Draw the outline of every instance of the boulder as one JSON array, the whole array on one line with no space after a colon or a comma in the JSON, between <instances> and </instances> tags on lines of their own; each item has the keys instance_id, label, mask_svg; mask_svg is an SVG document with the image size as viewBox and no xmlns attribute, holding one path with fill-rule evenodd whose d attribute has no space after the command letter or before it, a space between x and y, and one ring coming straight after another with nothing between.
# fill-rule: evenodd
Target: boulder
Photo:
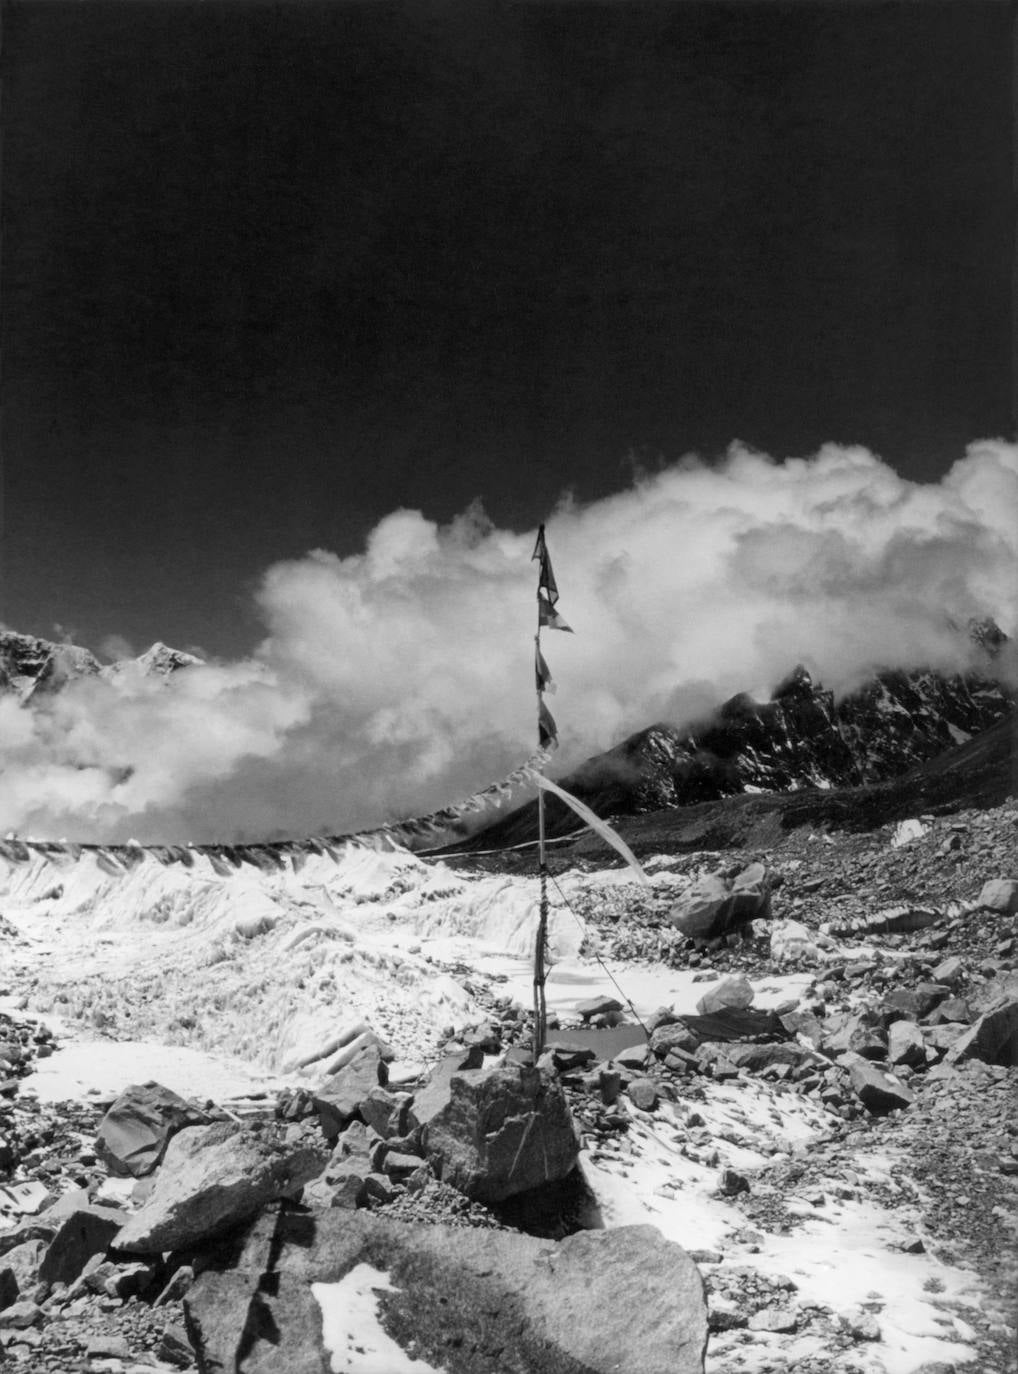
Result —
<instances>
[{"instance_id":1,"label":"boulder","mask_svg":"<svg viewBox=\"0 0 1018 1374\"><path fill-rule=\"evenodd\" d=\"M576 1165L579 1147L566 1100L558 1081L538 1068L506 1066L462 1071L451 1076L447 1104L429 1118L423 1134L424 1150L437 1177L477 1201L494 1202L567 1176Z\"/></svg>"},{"instance_id":2,"label":"boulder","mask_svg":"<svg viewBox=\"0 0 1018 1374\"><path fill-rule=\"evenodd\" d=\"M812 1054L797 1044L786 1042L758 1042L760 1043L731 1044L725 1045L725 1055L729 1062L737 1068L758 1072L779 1065L797 1066L812 1058Z\"/></svg>"},{"instance_id":3,"label":"boulder","mask_svg":"<svg viewBox=\"0 0 1018 1374\"><path fill-rule=\"evenodd\" d=\"M634 1106L643 1111L652 1112L656 1109L658 1102L658 1086L652 1079L646 1078L633 1079L627 1089L627 1093Z\"/></svg>"},{"instance_id":4,"label":"boulder","mask_svg":"<svg viewBox=\"0 0 1018 1374\"><path fill-rule=\"evenodd\" d=\"M384 1332L373 1340L375 1368L410 1368L408 1357L450 1371L512 1368L518 1374L567 1374L702 1374L707 1334L707 1314L701 1276L687 1253L650 1225L580 1232L556 1243L517 1232L394 1223L365 1212L281 1216L268 1259L253 1261L243 1245L231 1268L203 1272L183 1300L188 1329L201 1369L251 1374L285 1369L288 1374L315 1374L347 1360L347 1343L361 1333L350 1316L355 1307L384 1310Z\"/></svg>"},{"instance_id":5,"label":"boulder","mask_svg":"<svg viewBox=\"0 0 1018 1374\"><path fill-rule=\"evenodd\" d=\"M388 1072L376 1042L363 1046L352 1060L326 1079L325 1084L315 1092L313 1100L322 1130L327 1139L334 1139L358 1113L361 1104L369 1095L373 1089L387 1084Z\"/></svg>"},{"instance_id":6,"label":"boulder","mask_svg":"<svg viewBox=\"0 0 1018 1374\"><path fill-rule=\"evenodd\" d=\"M40 1281L51 1285L60 1282L70 1285L78 1278L87 1261L96 1253L106 1253L123 1222L123 1213L114 1209L92 1206L81 1206L70 1212L61 1222L40 1264L38 1273Z\"/></svg>"},{"instance_id":7,"label":"boulder","mask_svg":"<svg viewBox=\"0 0 1018 1374\"><path fill-rule=\"evenodd\" d=\"M483 1052L476 1046L441 1059L431 1070L428 1081L424 1088L415 1094L409 1113L409 1119L412 1129L426 1126L433 1116L447 1107L450 1099L450 1085L452 1077L460 1071L478 1069L483 1065Z\"/></svg>"},{"instance_id":8,"label":"boulder","mask_svg":"<svg viewBox=\"0 0 1018 1374\"><path fill-rule=\"evenodd\" d=\"M903 1065L911 1067L925 1066L927 1060L925 1039L919 1028L913 1021L898 1020L891 1024L889 1031L888 1060L893 1065Z\"/></svg>"},{"instance_id":9,"label":"boulder","mask_svg":"<svg viewBox=\"0 0 1018 1374\"><path fill-rule=\"evenodd\" d=\"M1018 997L1005 995L989 1008L955 1043L945 1057L950 1065L973 1057L992 1064L1012 1066L1018 1064Z\"/></svg>"},{"instance_id":10,"label":"boulder","mask_svg":"<svg viewBox=\"0 0 1018 1374\"><path fill-rule=\"evenodd\" d=\"M1010 879L997 879L986 882L981 890L978 900L979 907L1005 914L1018 913L1018 880Z\"/></svg>"},{"instance_id":11,"label":"boulder","mask_svg":"<svg viewBox=\"0 0 1018 1374\"><path fill-rule=\"evenodd\" d=\"M681 1021L659 1026L652 1034L650 1040L650 1049L660 1058L664 1058L672 1049L681 1049L693 1054L700 1043L698 1037Z\"/></svg>"},{"instance_id":12,"label":"boulder","mask_svg":"<svg viewBox=\"0 0 1018 1374\"><path fill-rule=\"evenodd\" d=\"M850 1062L849 1073L852 1087L858 1097L872 1114L881 1115L893 1110L906 1107L914 1101L914 1095L900 1079L866 1059L859 1057Z\"/></svg>"},{"instance_id":13,"label":"boulder","mask_svg":"<svg viewBox=\"0 0 1018 1374\"><path fill-rule=\"evenodd\" d=\"M566 1072L581 1069L596 1061L598 1057L596 1050L590 1046L562 1041L552 1041L547 1044L545 1053L550 1054L552 1063L557 1071Z\"/></svg>"},{"instance_id":14,"label":"boulder","mask_svg":"<svg viewBox=\"0 0 1018 1374\"><path fill-rule=\"evenodd\" d=\"M751 984L744 974L737 974L725 978L701 997L697 1004L697 1014L702 1015L709 1015L723 1010L747 1008L753 1000L754 992Z\"/></svg>"},{"instance_id":15,"label":"boulder","mask_svg":"<svg viewBox=\"0 0 1018 1374\"><path fill-rule=\"evenodd\" d=\"M170 1137L185 1126L209 1124L210 1118L206 1113L156 1082L130 1085L111 1106L100 1124L96 1142L96 1152L112 1175L140 1177L151 1173L159 1164Z\"/></svg>"},{"instance_id":16,"label":"boulder","mask_svg":"<svg viewBox=\"0 0 1018 1374\"><path fill-rule=\"evenodd\" d=\"M622 1012L623 1006L621 1002L614 998L606 995L602 995L577 1004L575 1009L585 1023L593 1017L604 1015L615 1012Z\"/></svg>"},{"instance_id":17,"label":"boulder","mask_svg":"<svg viewBox=\"0 0 1018 1374\"><path fill-rule=\"evenodd\" d=\"M700 941L715 939L728 934L755 919L767 919L770 915L770 874L763 864L756 863L741 872L733 881L728 881L721 872L710 875L693 884L678 900L669 913L670 922L689 938Z\"/></svg>"},{"instance_id":18,"label":"boulder","mask_svg":"<svg viewBox=\"0 0 1018 1374\"><path fill-rule=\"evenodd\" d=\"M844 1016L822 1040L821 1047L825 1054L835 1057L846 1052L860 1055L867 1059L882 1060L887 1056L888 1036L881 1016L877 1011L865 1010L860 1012Z\"/></svg>"},{"instance_id":19,"label":"boulder","mask_svg":"<svg viewBox=\"0 0 1018 1374\"><path fill-rule=\"evenodd\" d=\"M932 976L935 982L946 986L953 989L964 975L965 968L962 960L956 956L951 956L936 967L933 971Z\"/></svg>"},{"instance_id":20,"label":"boulder","mask_svg":"<svg viewBox=\"0 0 1018 1374\"><path fill-rule=\"evenodd\" d=\"M232 1121L204 1127L186 1127L171 1139L151 1194L116 1235L116 1248L130 1253L146 1254L191 1248L217 1236L256 1213L268 1200L295 1192L323 1171L328 1157L323 1146L305 1136L289 1146L256 1133Z\"/></svg>"}]
</instances>

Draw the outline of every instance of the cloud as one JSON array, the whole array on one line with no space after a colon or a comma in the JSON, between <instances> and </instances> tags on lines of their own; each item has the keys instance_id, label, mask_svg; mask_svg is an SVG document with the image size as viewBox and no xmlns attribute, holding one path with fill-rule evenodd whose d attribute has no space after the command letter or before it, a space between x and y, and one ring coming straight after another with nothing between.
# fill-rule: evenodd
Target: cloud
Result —
<instances>
[{"instance_id":1,"label":"cloud","mask_svg":"<svg viewBox=\"0 0 1018 1374\"><path fill-rule=\"evenodd\" d=\"M0 700L6 752L0 828L51 836L179 841L342 831L441 806L495 779L519 762L536 742L531 648L535 622L533 534L499 530L476 504L446 527L413 510L395 510L370 531L363 552L343 558L322 549L267 569L256 594L266 634L248 661L180 672L165 685L142 681L76 683L33 717ZM741 689L764 694L799 660L840 691L879 666L963 666L969 646L951 625L987 613L1013 635L1018 621L1018 447L999 441L975 443L939 484L910 484L866 449L828 445L812 458L777 461L737 443L717 465L691 459L636 478L627 489L588 506L566 501L547 521L547 538L572 636L545 632L544 649L559 688L553 703L566 767L658 718L684 724Z\"/></svg>"}]
</instances>

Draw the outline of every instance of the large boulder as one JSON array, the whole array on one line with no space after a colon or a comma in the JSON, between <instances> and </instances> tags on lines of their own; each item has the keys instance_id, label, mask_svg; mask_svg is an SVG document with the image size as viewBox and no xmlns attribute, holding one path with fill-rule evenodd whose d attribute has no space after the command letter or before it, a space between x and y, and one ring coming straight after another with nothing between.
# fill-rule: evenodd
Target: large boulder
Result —
<instances>
[{"instance_id":1,"label":"large boulder","mask_svg":"<svg viewBox=\"0 0 1018 1374\"><path fill-rule=\"evenodd\" d=\"M754 997L754 991L751 984L744 974L740 973L723 979L700 998L696 1007L698 1015L709 1015L727 1009L743 1009L749 1007Z\"/></svg>"},{"instance_id":2,"label":"large boulder","mask_svg":"<svg viewBox=\"0 0 1018 1374\"><path fill-rule=\"evenodd\" d=\"M94 1254L106 1252L120 1228L123 1220L123 1214L114 1209L85 1204L72 1210L62 1220L40 1263L38 1275L40 1281L51 1285L60 1281L69 1285L77 1279L86 1263Z\"/></svg>"},{"instance_id":3,"label":"large boulder","mask_svg":"<svg viewBox=\"0 0 1018 1374\"><path fill-rule=\"evenodd\" d=\"M578 1144L565 1096L557 1080L542 1069L517 1066L460 1071L448 1080L446 1104L429 1118L423 1132L423 1146L436 1176L469 1197L489 1204L566 1177L577 1164Z\"/></svg>"},{"instance_id":4,"label":"large boulder","mask_svg":"<svg viewBox=\"0 0 1018 1374\"><path fill-rule=\"evenodd\" d=\"M893 1110L907 1107L915 1100L912 1092L897 1076L879 1067L869 1060L856 1056L848 1067L852 1087L862 1103L873 1115L883 1115Z\"/></svg>"},{"instance_id":5,"label":"large boulder","mask_svg":"<svg viewBox=\"0 0 1018 1374\"><path fill-rule=\"evenodd\" d=\"M555 1243L514 1232L393 1223L366 1213L333 1211L282 1215L267 1251L263 1240L241 1244L231 1268L203 1272L183 1300L189 1333L202 1369L242 1374L316 1374L347 1359L348 1343L370 1334L375 1368L409 1368L408 1357L451 1374L510 1368L522 1374L702 1374L707 1334L707 1315L701 1276L688 1254L649 1225L582 1232Z\"/></svg>"},{"instance_id":6,"label":"large boulder","mask_svg":"<svg viewBox=\"0 0 1018 1374\"><path fill-rule=\"evenodd\" d=\"M352 1060L326 1079L325 1084L315 1092L313 1099L323 1132L328 1139L335 1139L349 1122L358 1114L360 1105L374 1089L388 1082L388 1070L376 1043L364 1045Z\"/></svg>"},{"instance_id":7,"label":"large boulder","mask_svg":"<svg viewBox=\"0 0 1018 1374\"><path fill-rule=\"evenodd\" d=\"M715 939L733 932L754 919L763 919L770 916L770 874L763 864L755 862L730 881L719 872L701 879L692 885L678 900L669 913L669 920L687 937L699 941Z\"/></svg>"},{"instance_id":8,"label":"large boulder","mask_svg":"<svg viewBox=\"0 0 1018 1374\"><path fill-rule=\"evenodd\" d=\"M209 1124L210 1118L205 1112L154 1081L129 1086L111 1106L99 1126L95 1151L113 1175L141 1177L150 1173L158 1166L171 1136L186 1126Z\"/></svg>"},{"instance_id":9,"label":"large boulder","mask_svg":"<svg viewBox=\"0 0 1018 1374\"><path fill-rule=\"evenodd\" d=\"M1011 1066L1018 1065L1018 996L1006 995L993 1004L955 1043L946 1056L948 1062L952 1064L968 1059L975 1058L994 1064Z\"/></svg>"},{"instance_id":10,"label":"large boulder","mask_svg":"<svg viewBox=\"0 0 1018 1374\"><path fill-rule=\"evenodd\" d=\"M1018 912L1018 879L997 879L985 883L977 900L980 907L1004 914L1012 914Z\"/></svg>"},{"instance_id":11,"label":"large boulder","mask_svg":"<svg viewBox=\"0 0 1018 1374\"><path fill-rule=\"evenodd\" d=\"M171 1139L150 1196L116 1235L115 1248L132 1253L149 1254L192 1247L219 1235L253 1215L270 1199L292 1194L321 1173L329 1158L324 1143L302 1134L292 1143L267 1138L231 1121L204 1127L187 1127Z\"/></svg>"}]
</instances>

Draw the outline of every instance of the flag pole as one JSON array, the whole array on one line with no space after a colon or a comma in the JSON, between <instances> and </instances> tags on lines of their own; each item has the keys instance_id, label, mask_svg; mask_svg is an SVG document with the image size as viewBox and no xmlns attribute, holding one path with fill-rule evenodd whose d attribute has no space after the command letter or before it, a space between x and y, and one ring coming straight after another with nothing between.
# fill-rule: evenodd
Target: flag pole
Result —
<instances>
[{"instance_id":1,"label":"flag pole","mask_svg":"<svg viewBox=\"0 0 1018 1374\"><path fill-rule=\"evenodd\" d=\"M539 919L535 945L534 978L534 1017L533 1058L536 1064L544 1048L547 1032L547 1019L545 985L546 979L545 953L547 942L548 907L545 838L545 799L543 789L538 789L538 847L540 892ZM535 638L539 654L540 650L540 627Z\"/></svg>"}]
</instances>

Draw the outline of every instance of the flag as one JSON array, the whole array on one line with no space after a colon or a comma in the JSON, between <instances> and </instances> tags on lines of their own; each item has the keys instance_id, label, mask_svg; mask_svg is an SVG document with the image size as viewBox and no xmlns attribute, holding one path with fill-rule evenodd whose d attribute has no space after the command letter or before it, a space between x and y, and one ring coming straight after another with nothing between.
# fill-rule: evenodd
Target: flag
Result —
<instances>
[{"instance_id":1,"label":"flag","mask_svg":"<svg viewBox=\"0 0 1018 1374\"><path fill-rule=\"evenodd\" d=\"M547 692L551 693L555 691L555 685L552 679L549 669L538 644L535 651L535 667L536 687L538 692Z\"/></svg>"},{"instance_id":2,"label":"flag","mask_svg":"<svg viewBox=\"0 0 1018 1374\"><path fill-rule=\"evenodd\" d=\"M559 594L546 544L543 523L539 528L537 539L531 561L539 560L539 589L545 593L549 602L552 606L557 602Z\"/></svg>"},{"instance_id":3,"label":"flag","mask_svg":"<svg viewBox=\"0 0 1018 1374\"><path fill-rule=\"evenodd\" d=\"M558 744L557 727L553 718L542 698L539 702L538 726L540 743L544 747L553 747Z\"/></svg>"},{"instance_id":4,"label":"flag","mask_svg":"<svg viewBox=\"0 0 1018 1374\"><path fill-rule=\"evenodd\" d=\"M572 629L559 614L552 603L539 592L538 596L539 618L539 626L546 627L572 633Z\"/></svg>"}]
</instances>

